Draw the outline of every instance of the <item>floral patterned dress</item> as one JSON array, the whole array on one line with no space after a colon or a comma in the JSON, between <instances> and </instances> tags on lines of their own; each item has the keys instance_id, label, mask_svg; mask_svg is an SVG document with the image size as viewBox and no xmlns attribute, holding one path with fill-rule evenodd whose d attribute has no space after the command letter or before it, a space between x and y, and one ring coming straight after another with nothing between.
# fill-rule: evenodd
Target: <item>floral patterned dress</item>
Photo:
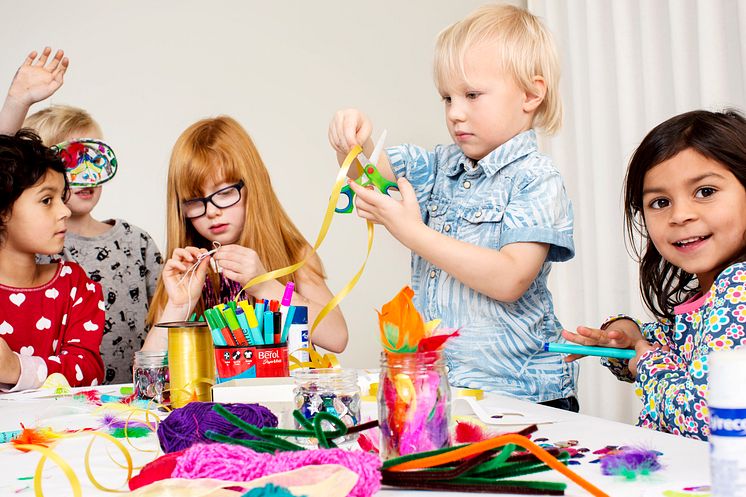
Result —
<instances>
[{"instance_id":1,"label":"floral patterned dress","mask_svg":"<svg viewBox=\"0 0 746 497\"><path fill-rule=\"evenodd\" d=\"M670 351L655 350L645 353L640 359L637 370L636 393L642 400L643 406L637 425L697 439L707 440L709 436L709 410L706 400L707 392L708 355L711 351L737 349L746 346L746 263L735 263L721 272L707 293L695 297L675 308L675 322L666 321L641 324L642 335L650 342L668 346ZM635 381L627 368L627 361L604 358L601 363L610 368L619 379L625 381Z\"/></svg>"}]
</instances>

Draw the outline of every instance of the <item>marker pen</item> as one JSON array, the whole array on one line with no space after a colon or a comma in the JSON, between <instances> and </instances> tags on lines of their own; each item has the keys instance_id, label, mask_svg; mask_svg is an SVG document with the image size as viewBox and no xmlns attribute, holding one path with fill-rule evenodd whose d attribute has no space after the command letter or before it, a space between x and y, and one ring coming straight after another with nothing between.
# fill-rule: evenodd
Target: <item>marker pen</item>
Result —
<instances>
[{"instance_id":1,"label":"marker pen","mask_svg":"<svg viewBox=\"0 0 746 497\"><path fill-rule=\"evenodd\" d=\"M219 306L213 307L214 313L212 314L215 319L215 322L219 329L227 345L231 346L235 346L237 343L235 336L234 337L232 333Z\"/></svg>"},{"instance_id":2,"label":"marker pen","mask_svg":"<svg viewBox=\"0 0 746 497\"><path fill-rule=\"evenodd\" d=\"M593 356L614 358L623 359L633 359L636 355L635 349L624 349L608 347L582 346L582 345L561 343L544 343L544 351L566 354L577 354Z\"/></svg>"},{"instance_id":3,"label":"marker pen","mask_svg":"<svg viewBox=\"0 0 746 497\"><path fill-rule=\"evenodd\" d=\"M281 327L282 315L278 310L273 313L273 344L277 344L281 343L281 331L282 331Z\"/></svg>"},{"instance_id":4,"label":"marker pen","mask_svg":"<svg viewBox=\"0 0 746 497\"><path fill-rule=\"evenodd\" d=\"M286 285L282 299L281 304L280 311L283 317L282 320L282 329L284 332L285 325L287 318L289 307L291 305L292 297L294 291L295 285L293 281L289 281Z\"/></svg>"},{"instance_id":5,"label":"marker pen","mask_svg":"<svg viewBox=\"0 0 746 497\"><path fill-rule=\"evenodd\" d=\"M294 318L296 307L291 305L288 309L287 313L284 317L284 322L280 339L280 343L287 343L288 338L289 330Z\"/></svg>"},{"instance_id":6,"label":"marker pen","mask_svg":"<svg viewBox=\"0 0 746 497\"><path fill-rule=\"evenodd\" d=\"M274 328L274 319L272 311L264 311L264 319L263 323L264 327L264 344L273 344Z\"/></svg>"},{"instance_id":7,"label":"marker pen","mask_svg":"<svg viewBox=\"0 0 746 497\"><path fill-rule=\"evenodd\" d=\"M246 320L247 320L251 337L254 345L261 345L264 343L260 325L257 319L255 310L253 306L244 300L238 303L239 307L244 311Z\"/></svg>"},{"instance_id":8,"label":"marker pen","mask_svg":"<svg viewBox=\"0 0 746 497\"><path fill-rule=\"evenodd\" d=\"M206 309L204 312L205 320L206 318L212 337L214 345L224 346L227 344L220 330L219 324L215 322L215 320L212 309Z\"/></svg>"},{"instance_id":9,"label":"marker pen","mask_svg":"<svg viewBox=\"0 0 746 497\"><path fill-rule=\"evenodd\" d=\"M245 346L249 344L244 335L235 313L232 307L228 306L222 310L223 315L228 326L230 330L238 345Z\"/></svg>"},{"instance_id":10,"label":"marker pen","mask_svg":"<svg viewBox=\"0 0 746 497\"><path fill-rule=\"evenodd\" d=\"M255 308L257 321L260 323L263 323L263 315L265 308L264 300L258 299L260 300L256 300Z\"/></svg>"}]
</instances>

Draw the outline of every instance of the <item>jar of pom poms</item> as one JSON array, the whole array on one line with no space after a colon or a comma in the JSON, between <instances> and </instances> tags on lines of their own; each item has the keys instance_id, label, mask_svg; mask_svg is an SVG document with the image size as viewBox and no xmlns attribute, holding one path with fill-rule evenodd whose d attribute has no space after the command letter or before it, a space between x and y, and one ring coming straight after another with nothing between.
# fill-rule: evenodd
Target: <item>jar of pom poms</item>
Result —
<instances>
[{"instance_id":1,"label":"jar of pom poms","mask_svg":"<svg viewBox=\"0 0 746 497\"><path fill-rule=\"evenodd\" d=\"M161 404L168 402L169 375L168 364L168 357L166 351L137 351L135 354L133 368L133 376L134 392L137 399L152 401Z\"/></svg>"},{"instance_id":2,"label":"jar of pom poms","mask_svg":"<svg viewBox=\"0 0 746 497\"><path fill-rule=\"evenodd\" d=\"M381 366L378 393L378 410L381 435L381 458L386 459L426 451L439 449L450 445L450 421L451 395L444 361L440 350L423 352L405 353L382 352L381 357Z\"/></svg>"},{"instance_id":3,"label":"jar of pom poms","mask_svg":"<svg viewBox=\"0 0 746 497\"><path fill-rule=\"evenodd\" d=\"M295 387L294 392L295 406L303 415L307 419L312 420L317 413L324 412L331 414L339 418L348 428L360 423L360 414L361 390L358 384L357 371L353 369L319 368L317 369L301 369L296 371L294 377ZM357 437L355 433L345 437L345 441L350 441ZM325 431L333 426L324 426Z\"/></svg>"}]
</instances>

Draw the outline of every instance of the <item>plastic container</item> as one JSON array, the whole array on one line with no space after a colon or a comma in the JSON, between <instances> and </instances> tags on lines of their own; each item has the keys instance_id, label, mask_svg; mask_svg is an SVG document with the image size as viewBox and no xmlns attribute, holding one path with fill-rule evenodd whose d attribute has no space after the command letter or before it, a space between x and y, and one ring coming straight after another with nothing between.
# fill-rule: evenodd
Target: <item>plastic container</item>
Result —
<instances>
[{"instance_id":1,"label":"plastic container","mask_svg":"<svg viewBox=\"0 0 746 497\"><path fill-rule=\"evenodd\" d=\"M168 390L169 386L169 380L168 357L166 351L137 351L134 358L133 373L134 392L137 399L148 400L161 404L169 402Z\"/></svg>"},{"instance_id":2,"label":"plastic container","mask_svg":"<svg viewBox=\"0 0 746 497\"><path fill-rule=\"evenodd\" d=\"M746 350L733 350L729 351L715 351L708 355L708 404L710 415L710 460L712 489L712 497L746 497Z\"/></svg>"},{"instance_id":3,"label":"plastic container","mask_svg":"<svg viewBox=\"0 0 746 497\"><path fill-rule=\"evenodd\" d=\"M443 358L439 351L431 352L395 354L385 352L381 353L381 367L378 391L378 410L381 435L380 453L383 460L413 453L439 449L450 445L451 393Z\"/></svg>"},{"instance_id":4,"label":"plastic container","mask_svg":"<svg viewBox=\"0 0 746 497\"><path fill-rule=\"evenodd\" d=\"M312 420L317 412L327 412L341 419L348 428L360 423L360 413L361 391L357 381L357 371L352 369L306 369L296 370L294 377L295 387L294 392L295 408L301 411L306 419ZM358 434L352 434L345 437L345 441L354 440ZM324 429L331 429L330 423L325 423Z\"/></svg>"}]
</instances>

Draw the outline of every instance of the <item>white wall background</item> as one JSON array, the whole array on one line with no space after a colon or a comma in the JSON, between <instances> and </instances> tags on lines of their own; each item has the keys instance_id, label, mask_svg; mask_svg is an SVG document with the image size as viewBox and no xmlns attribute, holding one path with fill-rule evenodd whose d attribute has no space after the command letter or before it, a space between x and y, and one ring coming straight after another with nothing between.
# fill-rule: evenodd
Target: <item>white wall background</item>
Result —
<instances>
[{"instance_id":1,"label":"white wall background","mask_svg":"<svg viewBox=\"0 0 746 497\"><path fill-rule=\"evenodd\" d=\"M103 198L93 214L98 218L121 217L147 230L165 251L165 183L170 150L180 132L198 119L225 113L235 117L251 134L270 171L275 189L289 214L312 244L315 239L338 167L327 137L327 126L336 109L358 106L372 116L377 132L387 127L389 143L409 141L431 147L448 139L440 99L432 81L430 66L437 32L479 6L483 0L431 0L352 2L347 0L305 1L129 1L125 2L67 1L4 2L0 25L0 86L5 88L28 52L46 45L63 48L71 61L63 86L50 102L84 107L100 122L105 137L117 154L120 166L116 179L104 186ZM365 276L342 304L350 330L350 345L340 360L348 366L377 366L380 347L375 311L409 281L409 252L379 227ZM337 215L320 253L328 272L330 289L336 292L353 276L365 256L366 224L354 215ZM49 105L41 102L31 112Z\"/></svg>"},{"instance_id":2,"label":"white wall background","mask_svg":"<svg viewBox=\"0 0 746 497\"><path fill-rule=\"evenodd\" d=\"M65 84L50 101L84 107L99 121L121 164L117 178L106 186L96 217L122 217L146 229L165 249L165 180L170 147L183 129L198 119L225 113L237 118L253 137L268 166L279 198L310 242L314 241L334 178L336 162L326 137L327 125L335 109L358 106L372 116L377 131L388 128L389 143L411 142L427 146L448 141L439 98L431 79L432 48L437 32L485 2L481 0L378 0L374 2L280 0L271 3L254 0L123 2L25 0L5 3L0 23L0 85L7 83L27 52L47 45L64 48L71 61ZM555 266L551 283L558 315L566 328L598 323L606 314L622 311L641 313L635 268L624 249L622 234L621 187L626 161L649 128L674 114L699 107L744 106L746 3L730 0L613 1L609 0L515 0L545 18L558 43L563 61L562 92L567 115L560 135L543 143L565 178L576 211L576 260ZM340 358L346 366L376 366L379 347L374 310L409 281L409 253L379 228L366 275L342 305L350 327L350 346ZM580 395L583 412L631 422L640 408L628 385L619 384L592 359L582 361ZM337 216L321 252L334 292L350 278L364 257L365 223L353 216Z\"/></svg>"}]
</instances>

